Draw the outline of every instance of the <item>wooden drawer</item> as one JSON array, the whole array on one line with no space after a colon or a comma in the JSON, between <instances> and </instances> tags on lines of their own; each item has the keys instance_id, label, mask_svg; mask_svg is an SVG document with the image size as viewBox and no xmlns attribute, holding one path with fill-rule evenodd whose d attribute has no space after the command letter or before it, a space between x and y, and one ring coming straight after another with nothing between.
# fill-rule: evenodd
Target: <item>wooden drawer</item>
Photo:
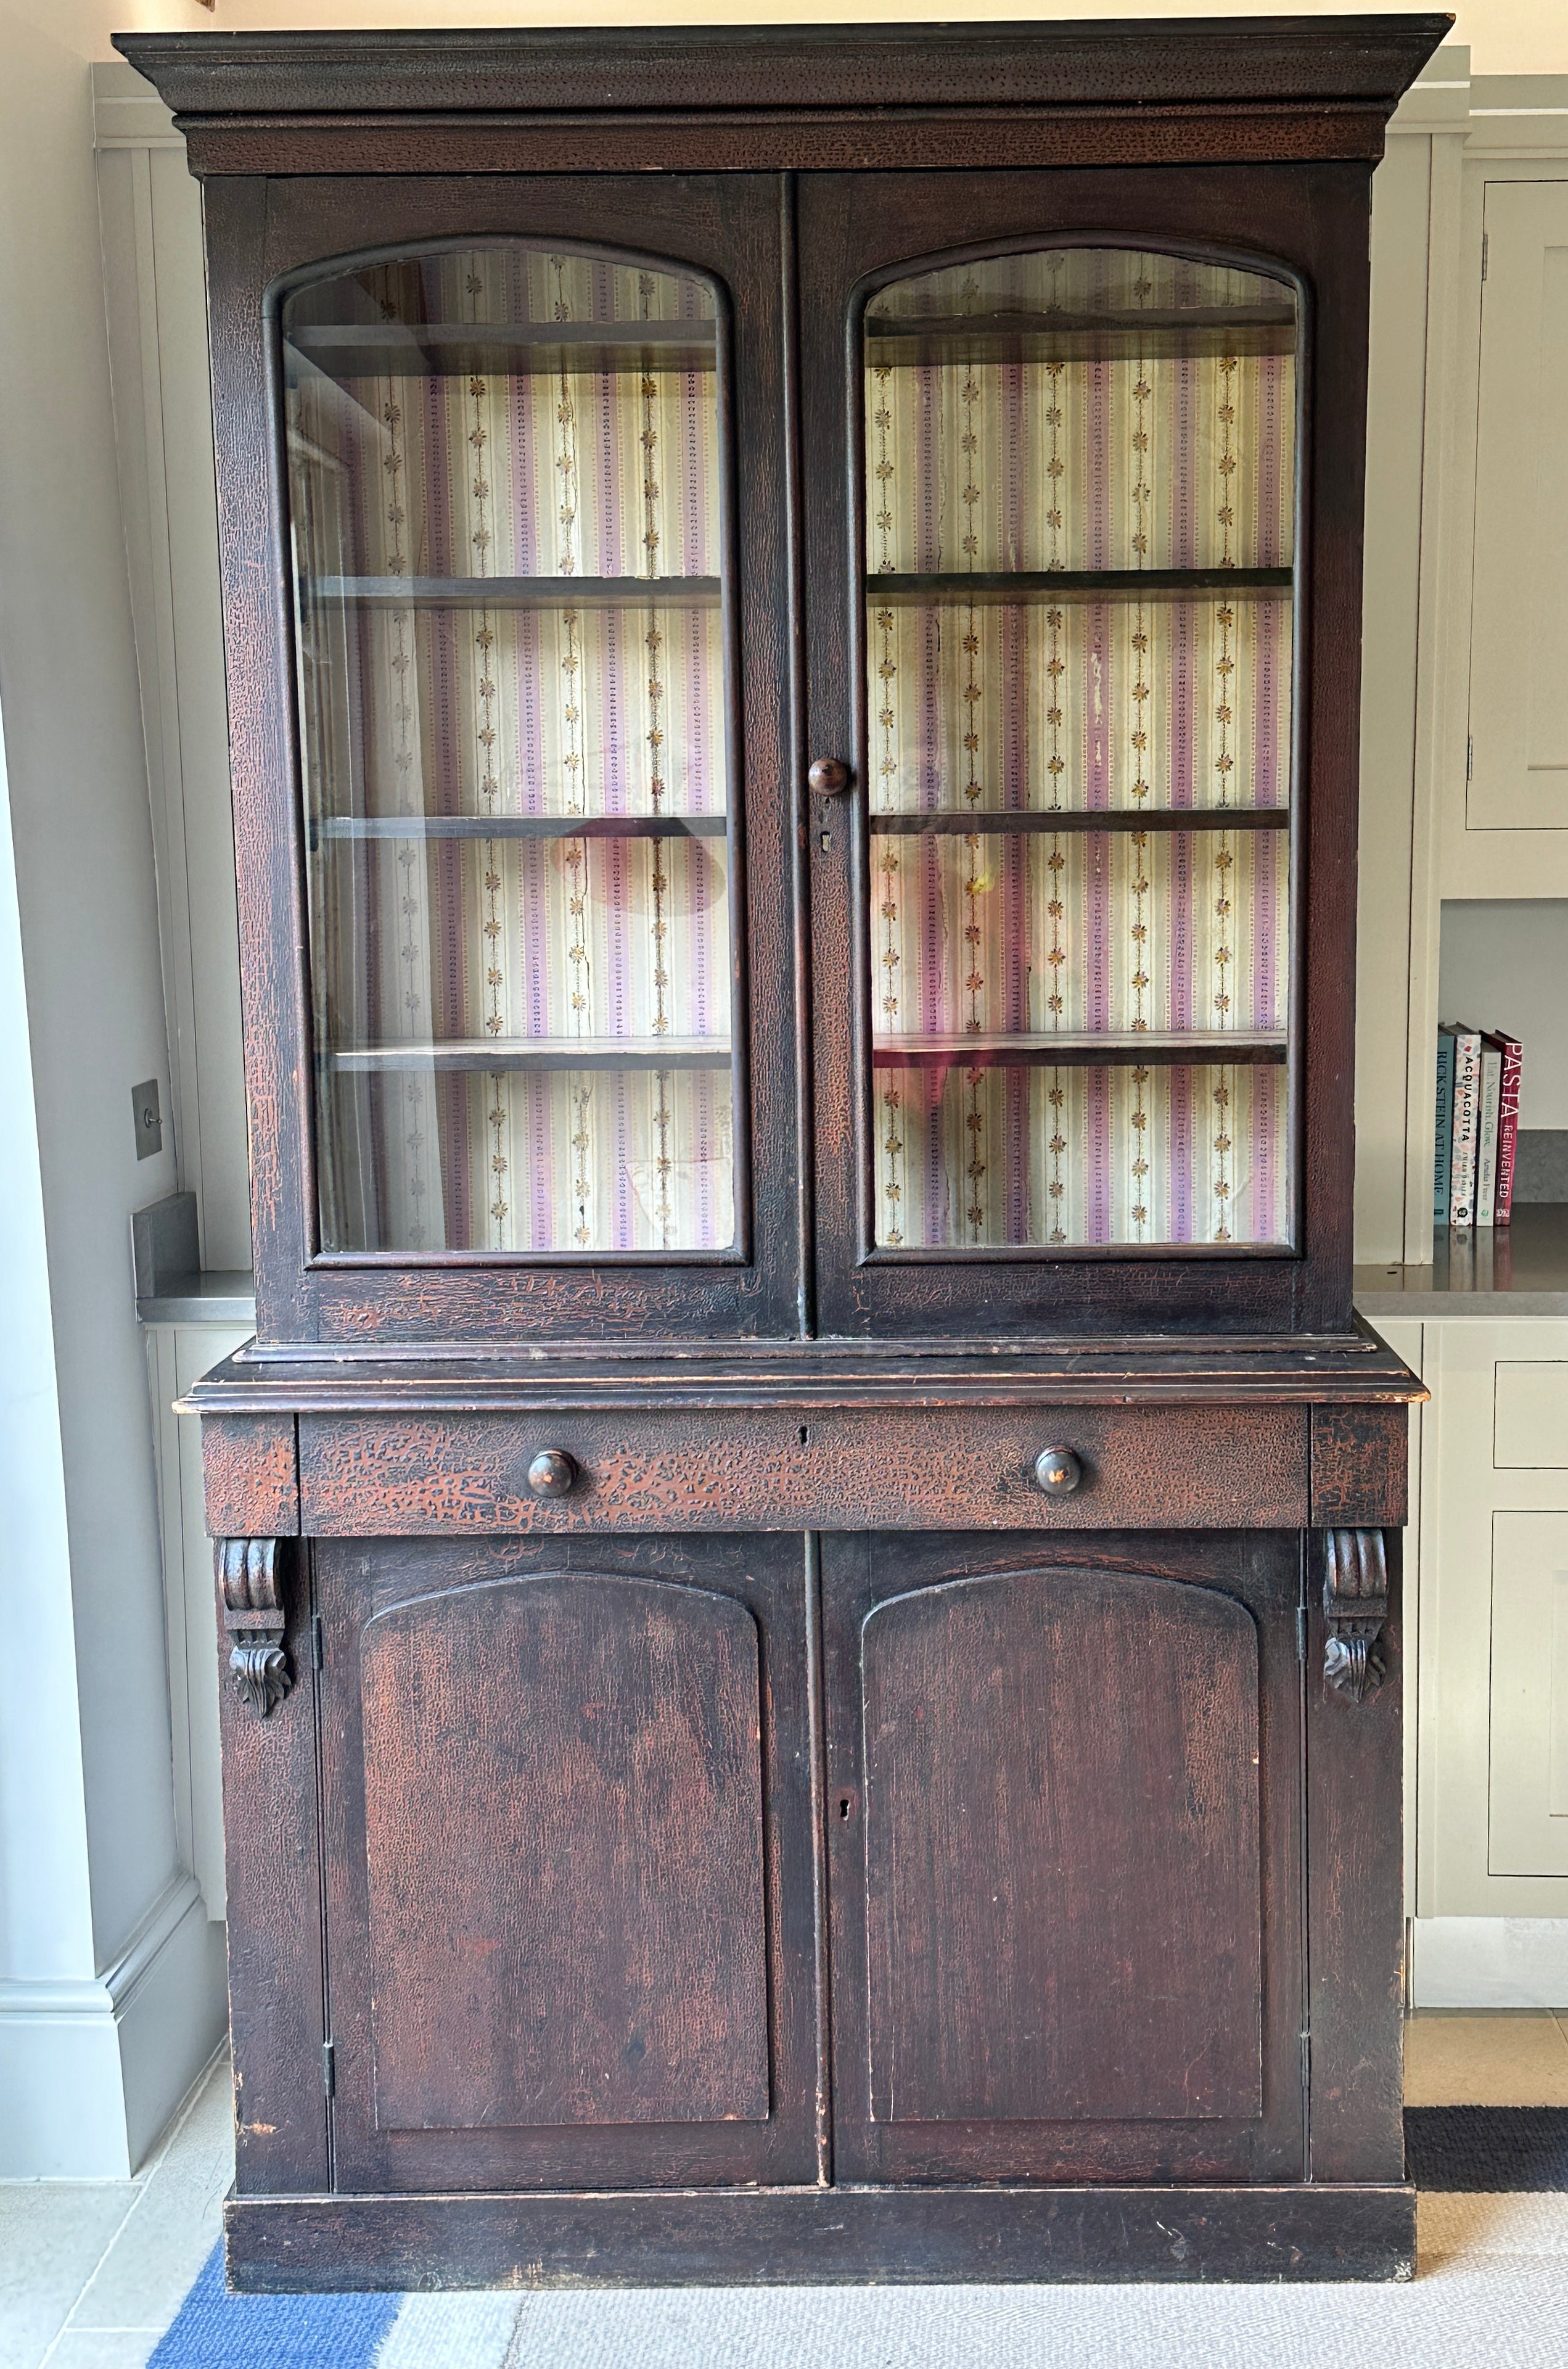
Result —
<instances>
[{"instance_id":1,"label":"wooden drawer","mask_svg":"<svg viewBox=\"0 0 1568 2369\"><path fill-rule=\"evenodd\" d=\"M313 1536L431 1535L449 1532L944 1528L1301 1528L1308 1520L1308 1409L959 1407L852 1409L718 1409L423 1417L308 1415L300 1418L301 1529ZM1047 1496L1034 1479L1038 1453L1057 1444L1072 1448L1084 1467L1082 1485L1068 1498ZM529 1465L543 1449L565 1450L578 1470L569 1494L539 1498L529 1488Z\"/></svg>"}]
</instances>

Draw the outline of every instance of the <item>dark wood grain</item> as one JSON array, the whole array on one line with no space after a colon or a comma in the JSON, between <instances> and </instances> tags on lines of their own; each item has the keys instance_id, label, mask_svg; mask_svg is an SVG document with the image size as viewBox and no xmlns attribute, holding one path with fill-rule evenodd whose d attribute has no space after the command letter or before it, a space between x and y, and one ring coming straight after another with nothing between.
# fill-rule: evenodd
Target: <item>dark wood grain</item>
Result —
<instances>
[{"instance_id":1,"label":"dark wood grain","mask_svg":"<svg viewBox=\"0 0 1568 2369\"><path fill-rule=\"evenodd\" d=\"M505 2187L632 2187L810 2180L815 2174L814 1860L805 1677L806 1576L799 1539L321 1545L324 1818L338 2187L361 2192Z\"/></svg>"},{"instance_id":2,"label":"dark wood grain","mask_svg":"<svg viewBox=\"0 0 1568 2369\"><path fill-rule=\"evenodd\" d=\"M202 1425L202 1462L205 1523L210 1537L296 1537L300 1531L296 1426L291 1412L259 1412L247 1415L208 1414Z\"/></svg>"},{"instance_id":3,"label":"dark wood grain","mask_svg":"<svg viewBox=\"0 0 1568 2369\"><path fill-rule=\"evenodd\" d=\"M282 1642L295 1682L264 1722L241 1700L227 1673L230 1642L219 1617L220 1692L226 1874L228 1970L236 2142L235 2186L239 2194L317 2192L330 2184L328 2109L322 2070L322 2048L328 2032L323 1982L315 1699L309 1566L297 1565L284 1592L287 1620Z\"/></svg>"},{"instance_id":4,"label":"dark wood grain","mask_svg":"<svg viewBox=\"0 0 1568 2369\"><path fill-rule=\"evenodd\" d=\"M1178 106L1202 116L1211 140L1223 137L1224 109L1251 98L1275 109L1357 104L1387 113L1454 22L1450 15L1435 13L1011 24L771 27L585 29L235 33L215 43L203 34L122 34L113 43L182 115L319 114L326 92L337 112L490 113L509 108L640 112L660 109L957 108L994 103L1012 109Z\"/></svg>"},{"instance_id":5,"label":"dark wood grain","mask_svg":"<svg viewBox=\"0 0 1568 2369\"><path fill-rule=\"evenodd\" d=\"M213 1367L177 1403L181 1413L259 1414L281 1412L472 1413L741 1407L812 1409L900 1406L1230 1405L1235 1407L1407 1404L1426 1395L1413 1371L1366 1328L1340 1336L1183 1340L1153 1335L1101 1336L1080 1342L1047 1336L1029 1344L824 1340L793 1343L669 1344L659 1346L556 1341L537 1349L475 1356L458 1344L436 1356L347 1354L329 1360L243 1351Z\"/></svg>"},{"instance_id":6,"label":"dark wood grain","mask_svg":"<svg viewBox=\"0 0 1568 2369\"><path fill-rule=\"evenodd\" d=\"M1310 1417L1311 1522L1315 1528L1373 1528L1402 1526L1408 1517L1408 1413L1399 1406L1314 1406Z\"/></svg>"},{"instance_id":7,"label":"dark wood grain","mask_svg":"<svg viewBox=\"0 0 1568 2369\"><path fill-rule=\"evenodd\" d=\"M747 109L727 116L672 109L660 116L520 112L496 123L441 116L339 117L326 126L282 117L239 120L180 116L190 167L203 180L232 175L303 177L344 170L365 176L458 173L467 169L496 175L700 171L727 173L963 169L978 163L1006 169L1171 167L1224 160L1242 165L1379 159L1384 150L1382 109L1330 104L1310 111L1261 104L1230 106L1217 119L1156 104L1096 110L1070 107L913 109L884 115L830 109Z\"/></svg>"},{"instance_id":8,"label":"dark wood grain","mask_svg":"<svg viewBox=\"0 0 1568 2369\"><path fill-rule=\"evenodd\" d=\"M586 1575L519 1577L422 1596L374 1615L360 1634L375 2120L382 2130L766 2120L768 2109L761 1742L756 1622L735 1599L669 1582Z\"/></svg>"},{"instance_id":9,"label":"dark wood grain","mask_svg":"<svg viewBox=\"0 0 1568 2369\"><path fill-rule=\"evenodd\" d=\"M836 2175L842 2180L1279 2180L1302 2174L1299 1673L1293 1631L1301 1573L1298 1539L1236 1533L1212 1539L1143 1532L1080 1539L920 1535L825 1541L824 1581ZM912 1603L927 1653L959 1607L945 1669L921 1691L912 1669L894 1708L909 1739L882 1734L890 1690L875 1665L876 1625ZM907 1777L910 1814L921 1756L928 1760L926 1822L888 1826L876 1803L878 1768ZM1210 1746L1230 1755L1250 1726L1253 1736L1223 1797L1198 1768ZM1225 1638L1224 1666L1197 1679L1196 1639ZM921 2121L898 2101L901 2083L923 2084L935 2112ZM914 1854L901 1873L887 1859L901 1838ZM993 1721L1011 1703L1004 1745Z\"/></svg>"},{"instance_id":10,"label":"dark wood grain","mask_svg":"<svg viewBox=\"0 0 1568 2369\"><path fill-rule=\"evenodd\" d=\"M225 2214L229 2281L241 2293L467 2286L521 2290L650 2285L1012 2283L1257 2281L1265 2283L1411 2279L1415 2264L1415 2192L1400 2184L1353 2187L1185 2185L1162 2186L756 2190L678 2196L584 2195L315 2199L305 2203L231 2202Z\"/></svg>"},{"instance_id":11,"label":"dark wood grain","mask_svg":"<svg viewBox=\"0 0 1568 2369\"><path fill-rule=\"evenodd\" d=\"M1299 1408L1258 1410L1052 1408L1050 1424L1012 1410L892 1408L877 1413L838 1411L799 1424L787 1413L729 1410L686 1413L648 1407L636 1419L582 1413L526 1425L507 1418L301 1417L302 1500L305 1528L315 1537L499 1530L563 1535L592 1531L937 1528L1095 1529L1171 1522L1200 1528L1300 1528L1306 1516L1306 1413ZM1042 1448L1069 1445L1085 1466L1080 1489L1059 1501L1042 1492L1034 1469ZM578 1469L569 1495L540 1498L528 1484L529 1466L542 1448L565 1450Z\"/></svg>"},{"instance_id":12,"label":"dark wood grain","mask_svg":"<svg viewBox=\"0 0 1568 2369\"><path fill-rule=\"evenodd\" d=\"M876 1605L861 1626L872 2118L892 2122L1254 2119L1262 2112L1258 1653L1255 1623L1246 1607L1215 1590L1125 1573L1062 1569L967 1576L917 1588Z\"/></svg>"},{"instance_id":13,"label":"dark wood grain","mask_svg":"<svg viewBox=\"0 0 1568 2369\"><path fill-rule=\"evenodd\" d=\"M1308 1593L1310 1621L1307 1665L1310 2122L1311 2177L1323 2180L1359 2181L1400 2178L1403 2171L1402 2090L1403 1976L1401 1576L1398 1533L1389 1538L1390 1603L1379 1642L1384 1674L1378 1687L1358 1701L1325 1681L1322 1535L1313 1539Z\"/></svg>"}]
</instances>

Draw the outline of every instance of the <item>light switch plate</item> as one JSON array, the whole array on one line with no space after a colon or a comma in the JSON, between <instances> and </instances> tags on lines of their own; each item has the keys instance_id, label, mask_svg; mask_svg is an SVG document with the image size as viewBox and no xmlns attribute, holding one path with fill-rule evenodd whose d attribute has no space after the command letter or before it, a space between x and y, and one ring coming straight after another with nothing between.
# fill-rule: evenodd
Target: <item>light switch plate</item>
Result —
<instances>
[{"instance_id":1,"label":"light switch plate","mask_svg":"<svg viewBox=\"0 0 1568 2369\"><path fill-rule=\"evenodd\" d=\"M136 1135L136 1150L138 1160L158 1153L162 1150L163 1139L158 1080L151 1079L132 1088L132 1100Z\"/></svg>"}]
</instances>

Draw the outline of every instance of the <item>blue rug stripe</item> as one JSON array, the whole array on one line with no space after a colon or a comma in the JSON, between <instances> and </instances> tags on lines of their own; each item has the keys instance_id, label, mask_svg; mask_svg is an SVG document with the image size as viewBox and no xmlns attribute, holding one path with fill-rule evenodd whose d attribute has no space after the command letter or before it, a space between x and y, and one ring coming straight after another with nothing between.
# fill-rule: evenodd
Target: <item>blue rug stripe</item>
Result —
<instances>
[{"instance_id":1,"label":"blue rug stripe","mask_svg":"<svg viewBox=\"0 0 1568 2369\"><path fill-rule=\"evenodd\" d=\"M397 2294L237 2296L225 2292L221 2247L214 2249L170 2329L154 2352L149 2369L502 2369L520 2305L515 2295L401 2295ZM1568 2192L1568 2109L1439 2107L1405 2110L1407 2169L1418 2189L1430 2192L1471 2193Z\"/></svg>"},{"instance_id":2,"label":"blue rug stripe","mask_svg":"<svg viewBox=\"0 0 1568 2369\"><path fill-rule=\"evenodd\" d=\"M222 2245L214 2248L175 2320L152 2356L150 2369L373 2369L382 2342L397 2317L404 2298L396 2294L267 2296L232 2295L225 2291Z\"/></svg>"}]
</instances>

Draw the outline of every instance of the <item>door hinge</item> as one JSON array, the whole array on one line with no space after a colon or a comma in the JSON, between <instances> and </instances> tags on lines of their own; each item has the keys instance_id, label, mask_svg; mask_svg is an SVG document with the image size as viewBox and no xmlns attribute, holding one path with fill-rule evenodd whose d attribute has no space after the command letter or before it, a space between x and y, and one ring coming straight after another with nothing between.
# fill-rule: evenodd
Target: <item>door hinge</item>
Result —
<instances>
[{"instance_id":1,"label":"door hinge","mask_svg":"<svg viewBox=\"0 0 1568 2369\"><path fill-rule=\"evenodd\" d=\"M325 1651L324 1626L321 1615L316 1614L312 1616L311 1630L311 1645L313 1667L319 1672L324 1668Z\"/></svg>"},{"instance_id":2,"label":"door hinge","mask_svg":"<svg viewBox=\"0 0 1568 2369\"><path fill-rule=\"evenodd\" d=\"M1483 230L1482 246L1482 258L1481 278L1483 283L1487 279L1489 261L1489 234Z\"/></svg>"},{"instance_id":3,"label":"door hinge","mask_svg":"<svg viewBox=\"0 0 1568 2369\"><path fill-rule=\"evenodd\" d=\"M1299 1605L1296 1613L1296 1635L1299 1664L1304 1665L1307 1658L1308 1636L1308 1616L1305 1605Z\"/></svg>"},{"instance_id":4,"label":"door hinge","mask_svg":"<svg viewBox=\"0 0 1568 2369\"><path fill-rule=\"evenodd\" d=\"M1310 2031L1302 2031L1299 2035L1299 2049L1300 2073L1303 2089L1310 2089L1310 2077L1311 2040Z\"/></svg>"},{"instance_id":5,"label":"door hinge","mask_svg":"<svg viewBox=\"0 0 1568 2369\"><path fill-rule=\"evenodd\" d=\"M335 2076L335 2045L330 2040L322 2045L322 2072L325 2094L329 2100L335 2096L336 2082Z\"/></svg>"},{"instance_id":6,"label":"door hinge","mask_svg":"<svg viewBox=\"0 0 1568 2369\"><path fill-rule=\"evenodd\" d=\"M1473 779L1473 737L1467 737L1467 750L1466 780L1468 784Z\"/></svg>"}]
</instances>

